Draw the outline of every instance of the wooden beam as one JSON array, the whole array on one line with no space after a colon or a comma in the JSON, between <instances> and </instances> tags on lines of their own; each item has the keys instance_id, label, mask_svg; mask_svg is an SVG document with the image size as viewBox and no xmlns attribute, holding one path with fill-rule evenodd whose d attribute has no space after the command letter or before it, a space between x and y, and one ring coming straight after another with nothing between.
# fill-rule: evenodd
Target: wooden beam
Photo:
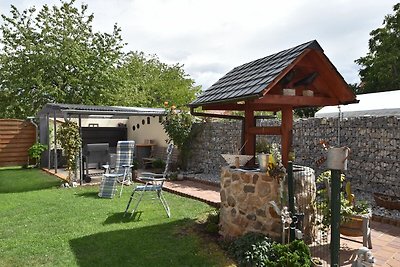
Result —
<instances>
[{"instance_id":1,"label":"wooden beam","mask_svg":"<svg viewBox=\"0 0 400 267\"><path fill-rule=\"evenodd\" d=\"M257 135L281 135L281 127L277 126L273 126L275 127L251 127L247 129L250 134Z\"/></svg>"},{"instance_id":2,"label":"wooden beam","mask_svg":"<svg viewBox=\"0 0 400 267\"><path fill-rule=\"evenodd\" d=\"M299 96L295 96L273 95L267 95L254 101L255 104L276 105L285 106L285 105L295 107L318 106L325 106L338 105L341 103L336 99L324 97L319 97Z\"/></svg>"},{"instance_id":3,"label":"wooden beam","mask_svg":"<svg viewBox=\"0 0 400 267\"><path fill-rule=\"evenodd\" d=\"M301 61L312 49L306 49L303 53L298 56L295 61L294 61L281 72L268 86L264 91L263 94L264 96L275 86L279 83L281 79Z\"/></svg>"},{"instance_id":4,"label":"wooden beam","mask_svg":"<svg viewBox=\"0 0 400 267\"><path fill-rule=\"evenodd\" d=\"M244 132L245 130L244 139L245 145L244 150L246 155L255 155L255 144L256 136L248 131L250 130L248 129L255 127L254 112L254 111L250 109L246 109L245 112L245 123ZM254 164L254 160L253 159L250 163L250 164Z\"/></svg>"},{"instance_id":5,"label":"wooden beam","mask_svg":"<svg viewBox=\"0 0 400 267\"><path fill-rule=\"evenodd\" d=\"M289 157L289 152L291 151L292 147L292 143L293 115L293 111L292 107L286 107L282 109L282 123L281 128L282 132L281 141L282 149L281 147L282 158L282 162L285 167L289 166L288 165Z\"/></svg>"}]
</instances>

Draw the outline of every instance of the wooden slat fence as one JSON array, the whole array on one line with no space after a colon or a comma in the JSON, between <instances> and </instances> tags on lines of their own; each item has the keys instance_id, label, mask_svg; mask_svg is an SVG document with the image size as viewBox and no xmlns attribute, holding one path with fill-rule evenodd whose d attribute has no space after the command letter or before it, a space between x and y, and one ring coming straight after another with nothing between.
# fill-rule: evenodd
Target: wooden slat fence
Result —
<instances>
[{"instance_id":1,"label":"wooden slat fence","mask_svg":"<svg viewBox=\"0 0 400 267\"><path fill-rule=\"evenodd\" d=\"M0 166L7 166L22 165L27 164L28 158L28 150L35 142L36 130L35 126L31 123L27 121L14 119L0 119Z\"/></svg>"}]
</instances>

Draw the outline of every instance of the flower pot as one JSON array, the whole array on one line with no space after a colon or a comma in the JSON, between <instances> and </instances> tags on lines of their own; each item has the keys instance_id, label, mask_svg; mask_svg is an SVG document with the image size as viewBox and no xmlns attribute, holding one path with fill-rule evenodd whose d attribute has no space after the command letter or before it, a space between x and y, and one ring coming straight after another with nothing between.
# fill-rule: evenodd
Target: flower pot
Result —
<instances>
[{"instance_id":1,"label":"flower pot","mask_svg":"<svg viewBox=\"0 0 400 267\"><path fill-rule=\"evenodd\" d=\"M340 232L342 235L354 237L361 236L363 236L363 218L364 217L355 215L353 216L352 216L347 220L346 221L341 223L340 228Z\"/></svg>"}]
</instances>

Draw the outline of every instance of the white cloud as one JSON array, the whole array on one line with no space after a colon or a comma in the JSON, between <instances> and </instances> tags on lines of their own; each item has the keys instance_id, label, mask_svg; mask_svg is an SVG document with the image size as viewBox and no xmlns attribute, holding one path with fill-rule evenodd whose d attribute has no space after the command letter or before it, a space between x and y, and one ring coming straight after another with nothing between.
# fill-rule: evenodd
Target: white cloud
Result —
<instances>
[{"instance_id":1,"label":"white cloud","mask_svg":"<svg viewBox=\"0 0 400 267\"><path fill-rule=\"evenodd\" d=\"M163 62L184 64L186 72L206 89L232 68L252 60L265 56L310 40L316 39L324 49L326 54L344 77L346 81L351 83L358 82L358 67L353 61L366 54L368 50L369 31L381 26L385 15L392 12L392 7L397 1L356 0L352 1L341 0L331 1L305 0L300 1L292 0L271 1L259 0L147 0L87 0L89 11L95 14L94 30L110 32L115 22L121 27L124 41L128 42L127 49L158 55ZM12 3L22 10L34 4L38 7L45 3L51 5L59 1L30 0L20 1L2 0L0 4L1 12L6 13ZM83 2L78 0L77 4Z\"/></svg>"}]
</instances>

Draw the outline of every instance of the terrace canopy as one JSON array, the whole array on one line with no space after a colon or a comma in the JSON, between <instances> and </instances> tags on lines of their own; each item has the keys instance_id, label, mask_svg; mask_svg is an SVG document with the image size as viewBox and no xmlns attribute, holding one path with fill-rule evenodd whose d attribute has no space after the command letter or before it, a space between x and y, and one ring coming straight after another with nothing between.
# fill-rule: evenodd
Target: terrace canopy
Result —
<instances>
[{"instance_id":1,"label":"terrace canopy","mask_svg":"<svg viewBox=\"0 0 400 267\"><path fill-rule=\"evenodd\" d=\"M63 118L66 120L72 118L77 118L79 126L81 130L81 118L101 118L105 119L120 118L127 118L130 116L161 116L165 115L165 108L151 108L133 107L111 106L98 106L92 105L70 104L48 103L38 112L37 116L40 120L40 143L47 144L50 148L49 127L49 119L53 118L54 128L55 133L57 130L57 118ZM50 170L50 154L51 152L49 148L47 155L42 158L42 167L47 165ZM54 161L53 166L56 173L57 171L57 152L54 148ZM80 180L82 183L82 153L81 151L79 156L80 162L79 166L80 170ZM54 133L54 143L57 143L57 138Z\"/></svg>"},{"instance_id":2,"label":"terrace canopy","mask_svg":"<svg viewBox=\"0 0 400 267\"><path fill-rule=\"evenodd\" d=\"M255 145L256 135L281 135L282 161L286 167L292 143L293 109L299 108L344 105L357 102L356 97L340 74L324 53L317 41L313 40L297 46L236 67L227 73L190 104L192 114L202 114L212 116L207 113L199 113L194 110L200 106L203 110L229 110L244 111L244 154L255 155ZM282 124L277 127L256 127L254 111L282 111Z\"/></svg>"}]
</instances>

